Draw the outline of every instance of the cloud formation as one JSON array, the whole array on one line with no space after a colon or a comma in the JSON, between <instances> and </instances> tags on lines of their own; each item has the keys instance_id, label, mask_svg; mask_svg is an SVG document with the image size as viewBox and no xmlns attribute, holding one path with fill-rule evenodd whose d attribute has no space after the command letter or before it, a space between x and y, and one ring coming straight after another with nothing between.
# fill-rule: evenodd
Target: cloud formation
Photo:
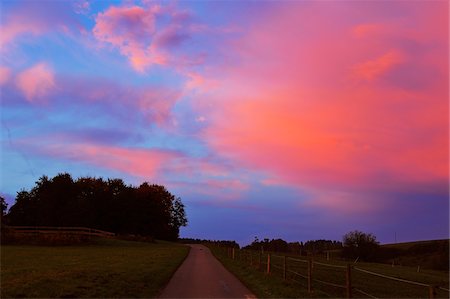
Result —
<instances>
[{"instance_id":1,"label":"cloud formation","mask_svg":"<svg viewBox=\"0 0 450 299\"><path fill-rule=\"evenodd\" d=\"M267 173L271 182L282 181L310 193L312 202L333 209L341 204L347 212L357 208L367 212L374 211L383 203L361 195L382 190L391 192L420 185L427 186L433 182L448 184L448 100L447 95L448 63L437 62L436 56L444 58L446 36L445 23L433 22L431 27L428 18L417 17L418 10L426 11L425 15L442 15L439 5L404 4L411 12L413 28L400 20L381 26L356 25L339 19L355 10L370 11L361 4L348 5L344 14L328 14L329 3L319 2L306 6L295 2L280 8L253 26L240 40L233 43L230 54L237 63L223 65L204 76L220 82L218 87L196 102L199 114L208 115L208 125L203 136L216 151L249 167ZM421 84L406 84L411 79L405 69L415 69L418 73L438 73L433 82L425 83L428 78L420 78ZM365 37L375 33L370 41L372 48L368 50ZM423 30L428 30L433 38L423 40ZM374 18L384 17L375 13ZM406 37L404 31L410 31Z\"/></svg>"},{"instance_id":2,"label":"cloud formation","mask_svg":"<svg viewBox=\"0 0 450 299\"><path fill-rule=\"evenodd\" d=\"M41 62L25 70L17 75L16 80L16 84L19 89L23 94L28 101L31 102L42 99L50 93L56 87L55 83L54 74L48 64Z\"/></svg>"},{"instance_id":3,"label":"cloud formation","mask_svg":"<svg viewBox=\"0 0 450 299\"><path fill-rule=\"evenodd\" d=\"M5 51L19 39L23 41L32 37L36 37L41 36L50 31L65 30L70 27L75 27L80 25L71 13L72 10L71 3L62 1L56 2L51 5L44 5L36 1L27 1L27 2L16 5L6 13L2 12L1 24L2 30L0 37L0 50Z\"/></svg>"},{"instance_id":4,"label":"cloud formation","mask_svg":"<svg viewBox=\"0 0 450 299\"><path fill-rule=\"evenodd\" d=\"M0 86L4 85L5 84L10 80L11 76L11 70L9 68L2 66L0 66Z\"/></svg>"},{"instance_id":5,"label":"cloud formation","mask_svg":"<svg viewBox=\"0 0 450 299\"><path fill-rule=\"evenodd\" d=\"M175 60L170 53L172 49L180 46L182 42L186 40L190 37L189 28L189 13L176 9L175 6L163 6L154 4L145 6L112 6L105 11L97 15L95 19L96 23L93 29L93 33L96 39L102 42L110 44L119 50L121 54L127 57L133 69L139 72L143 72L153 65L164 65L171 63Z\"/></svg>"}]
</instances>

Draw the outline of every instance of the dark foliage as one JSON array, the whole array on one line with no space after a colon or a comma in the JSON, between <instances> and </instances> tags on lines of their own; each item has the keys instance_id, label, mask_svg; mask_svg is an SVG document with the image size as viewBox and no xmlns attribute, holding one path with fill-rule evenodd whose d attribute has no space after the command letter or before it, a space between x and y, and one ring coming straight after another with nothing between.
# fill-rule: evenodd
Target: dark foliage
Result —
<instances>
[{"instance_id":1,"label":"dark foliage","mask_svg":"<svg viewBox=\"0 0 450 299\"><path fill-rule=\"evenodd\" d=\"M318 240L308 241L304 243L300 242L293 242L289 243L281 239L274 239L270 240L266 238L260 241L257 237L250 245L245 247L246 249L267 251L276 252L289 252L297 254L319 254L324 252L328 250L342 249L342 243L337 241L325 240Z\"/></svg>"},{"instance_id":2,"label":"dark foliage","mask_svg":"<svg viewBox=\"0 0 450 299\"><path fill-rule=\"evenodd\" d=\"M218 247L231 248L235 248L239 249L240 248L239 244L235 241L223 240L215 240L203 239L185 238L181 238L178 240L180 243L187 244L208 244L213 245Z\"/></svg>"},{"instance_id":3,"label":"dark foliage","mask_svg":"<svg viewBox=\"0 0 450 299\"><path fill-rule=\"evenodd\" d=\"M329 250L331 250L342 249L343 247L342 243L338 241L336 241L320 239L321 240L318 240L308 241L304 243L304 248L307 252L311 252L313 254L321 254Z\"/></svg>"},{"instance_id":4,"label":"dark foliage","mask_svg":"<svg viewBox=\"0 0 450 299\"><path fill-rule=\"evenodd\" d=\"M7 208L7 204L5 200L6 199L1 196L0 197L0 210L1 208L0 215L0 223L3 223L4 216L6 215Z\"/></svg>"},{"instance_id":5,"label":"dark foliage","mask_svg":"<svg viewBox=\"0 0 450 299\"><path fill-rule=\"evenodd\" d=\"M358 258L365 261L373 261L376 259L379 249L379 244L376 240L376 238L373 234L369 234L356 230L348 233L343 237L343 245L342 256L345 258Z\"/></svg>"},{"instance_id":6,"label":"dark foliage","mask_svg":"<svg viewBox=\"0 0 450 299\"><path fill-rule=\"evenodd\" d=\"M23 190L18 192L15 203L10 209L6 217L8 224L23 226L79 226L99 229L125 235L149 236L160 239L173 240L178 237L180 226L186 226L187 221L183 203L173 195L163 186L144 183L137 187L127 185L120 179L111 179L105 180L101 178L83 177L74 181L69 173L59 174L50 180L46 175L42 177L36 182L36 186L29 191Z\"/></svg>"}]
</instances>

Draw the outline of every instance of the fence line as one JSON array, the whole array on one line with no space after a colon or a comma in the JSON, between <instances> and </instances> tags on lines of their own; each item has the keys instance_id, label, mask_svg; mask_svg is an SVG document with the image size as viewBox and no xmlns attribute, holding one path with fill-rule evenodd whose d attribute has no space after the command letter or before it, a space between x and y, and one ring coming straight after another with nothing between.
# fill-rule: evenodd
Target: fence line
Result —
<instances>
[{"instance_id":1,"label":"fence line","mask_svg":"<svg viewBox=\"0 0 450 299\"><path fill-rule=\"evenodd\" d=\"M347 266L335 265L322 263L314 261L313 262L314 264L318 264L319 265L331 267L345 269L346 267Z\"/></svg>"},{"instance_id":2,"label":"fence line","mask_svg":"<svg viewBox=\"0 0 450 299\"><path fill-rule=\"evenodd\" d=\"M337 287L345 289L346 287L347 286L335 284L334 283L326 282L321 280L315 279L312 280L318 282L319 282L323 284L328 285L335 287Z\"/></svg>"},{"instance_id":3,"label":"fence line","mask_svg":"<svg viewBox=\"0 0 450 299\"><path fill-rule=\"evenodd\" d=\"M290 257L287 257L287 259L288 259L299 262L308 263L308 260L303 260Z\"/></svg>"},{"instance_id":4,"label":"fence line","mask_svg":"<svg viewBox=\"0 0 450 299\"><path fill-rule=\"evenodd\" d=\"M358 271L359 271L376 276L388 279L406 283L422 286L427 287L428 287L431 285L418 282L411 281L403 279L393 277L381 274L366 270L356 267L353 268Z\"/></svg>"},{"instance_id":5,"label":"fence line","mask_svg":"<svg viewBox=\"0 0 450 299\"><path fill-rule=\"evenodd\" d=\"M290 273L292 273L305 279L309 278L308 277L297 272L290 270L286 270Z\"/></svg>"},{"instance_id":6,"label":"fence line","mask_svg":"<svg viewBox=\"0 0 450 299\"><path fill-rule=\"evenodd\" d=\"M30 234L64 234L81 235L100 236L109 237L116 235L113 233L101 230L83 227L61 227L39 226L6 226L4 227L11 230L15 233Z\"/></svg>"},{"instance_id":7,"label":"fence line","mask_svg":"<svg viewBox=\"0 0 450 299\"><path fill-rule=\"evenodd\" d=\"M352 286L352 270L354 270L379 277L391 280L429 288L429 298L435 298L436 290L440 289L449 292L449 290L443 287L408 280L394 277L366 270L354 266L350 264L346 266L329 264L313 261L311 258L307 260L299 259L291 257L272 254L263 255L261 252L257 253L257 259L254 258L254 251L248 250L238 250L238 259L245 262L249 262L252 267L256 264L259 270L264 272L267 274L271 274L273 269L277 269L282 271L283 279L288 280L286 279L302 284L304 284L294 278L298 277L306 279L308 292L313 293L313 282L316 282L325 285L345 290L347 299L352 297L352 290L353 290L368 297L378 299L373 295L368 293L358 288ZM315 278L313 273L318 270L314 270L313 264L340 269L345 269L345 273L343 270L343 275L345 275L345 285L335 283ZM295 265L291 263L288 265L288 261L299 262L307 265L302 267L302 269L307 271L307 275L302 274L294 270L289 265ZM234 249L232 250L233 254L231 254L231 250L223 248L227 251L227 256L235 260ZM276 257L278 262L282 262L282 266L278 265L273 262ZM289 277L287 277L287 273L292 273ZM275 273L279 276L279 271ZM320 291L325 293L324 290L320 290Z\"/></svg>"}]
</instances>

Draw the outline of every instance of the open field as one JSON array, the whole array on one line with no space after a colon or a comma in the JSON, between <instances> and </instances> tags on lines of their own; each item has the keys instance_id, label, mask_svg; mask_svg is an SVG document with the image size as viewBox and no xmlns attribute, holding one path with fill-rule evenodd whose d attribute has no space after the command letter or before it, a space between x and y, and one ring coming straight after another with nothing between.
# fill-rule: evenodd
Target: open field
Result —
<instances>
[{"instance_id":1,"label":"open field","mask_svg":"<svg viewBox=\"0 0 450 299\"><path fill-rule=\"evenodd\" d=\"M449 240L447 239L441 239L439 240L427 240L423 241L407 242L396 243L382 244L381 247L391 248L395 248L400 249L407 250L415 246L420 245L429 245L434 244L437 242L449 242Z\"/></svg>"},{"instance_id":2,"label":"open field","mask_svg":"<svg viewBox=\"0 0 450 299\"><path fill-rule=\"evenodd\" d=\"M172 243L164 242L149 243L124 241L108 239L99 239L89 245L66 246L55 247L33 246L1 246L1 298L15 297L59 297L66 298L133 297L142 298L155 296L168 281L174 272L190 251L188 247Z\"/></svg>"},{"instance_id":3,"label":"open field","mask_svg":"<svg viewBox=\"0 0 450 299\"><path fill-rule=\"evenodd\" d=\"M307 293L308 261L299 257L291 257L286 259L287 263L286 271L287 281L283 279L283 269L284 257L272 254L271 259L270 275L264 273L267 269L267 254L261 256L261 263L259 259L259 252L243 251L236 251L234 260L230 257L230 253L223 248L211 248L214 253L230 271L234 273L258 295L264 297L346 297L346 270L347 263L342 261L327 261L323 259L315 259L312 267L312 293ZM448 289L449 281L448 272L428 270L417 272L417 268L409 267L391 266L386 264L364 263L352 264L351 277L352 291L354 297L368 298L372 297L377 298L428 298L430 289L429 285L438 286ZM371 274L363 271L367 271L395 278L416 282L424 285L416 285ZM436 288L435 298L448 298L449 292L445 290Z\"/></svg>"},{"instance_id":4,"label":"open field","mask_svg":"<svg viewBox=\"0 0 450 299\"><path fill-rule=\"evenodd\" d=\"M394 260L396 264L400 264L406 266L412 266L416 267L420 266L421 269L449 270L449 239L445 239L441 240L435 240L410 242L380 245L384 252L390 252L391 257L390 260ZM390 262L388 259L386 262Z\"/></svg>"}]
</instances>

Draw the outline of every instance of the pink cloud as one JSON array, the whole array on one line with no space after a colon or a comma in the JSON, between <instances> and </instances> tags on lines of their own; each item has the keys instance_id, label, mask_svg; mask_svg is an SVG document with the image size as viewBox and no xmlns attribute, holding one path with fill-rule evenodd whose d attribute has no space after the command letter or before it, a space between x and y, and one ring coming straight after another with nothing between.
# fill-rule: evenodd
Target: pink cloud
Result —
<instances>
[{"instance_id":1,"label":"pink cloud","mask_svg":"<svg viewBox=\"0 0 450 299\"><path fill-rule=\"evenodd\" d=\"M381 56L376 59L367 61L359 64L354 67L354 73L357 78L361 78L370 81L380 76L405 60L404 55L398 51L392 50Z\"/></svg>"},{"instance_id":2,"label":"pink cloud","mask_svg":"<svg viewBox=\"0 0 450 299\"><path fill-rule=\"evenodd\" d=\"M145 68L154 63L159 64L164 64L163 58L155 57L155 53L150 48L151 42L156 30L155 26L156 16L159 10L159 6L155 6L147 10L139 6L123 7L115 7L113 6L103 13L99 13L96 18L96 24L93 30L94 36L100 41L112 44L120 50L121 54L128 57L133 67L138 71L143 72Z\"/></svg>"},{"instance_id":3,"label":"pink cloud","mask_svg":"<svg viewBox=\"0 0 450 299\"><path fill-rule=\"evenodd\" d=\"M22 22L22 20L17 20L17 21L10 23L6 26L2 26L2 33L0 36L0 48L3 50L6 46L12 42L18 37L25 34L38 35L44 32L44 26L40 23L36 23Z\"/></svg>"},{"instance_id":4,"label":"pink cloud","mask_svg":"<svg viewBox=\"0 0 450 299\"><path fill-rule=\"evenodd\" d=\"M54 74L50 67L45 62L41 62L23 71L17 75L16 80L16 84L19 89L24 95L27 100L31 102L38 99L42 99L50 93L56 87L55 83Z\"/></svg>"},{"instance_id":5,"label":"pink cloud","mask_svg":"<svg viewBox=\"0 0 450 299\"><path fill-rule=\"evenodd\" d=\"M110 44L119 50L121 54L127 57L133 69L139 72L143 72L153 65L166 65L173 59L167 50L179 46L183 41L189 37L188 28L183 24L189 20L186 12L179 11L172 6L149 5L143 7L139 6L126 6L118 7L112 6L104 12L97 15L95 20L96 22L93 32L96 39L102 42ZM169 19L167 24L157 22L161 19Z\"/></svg>"},{"instance_id":6,"label":"pink cloud","mask_svg":"<svg viewBox=\"0 0 450 299\"><path fill-rule=\"evenodd\" d=\"M54 134L18 140L14 143L27 152L49 157L53 160L66 160L120 172L134 177L140 180L150 180L167 185L171 188L179 188L183 194L206 195L222 200L236 200L241 198L241 194L249 189L249 185L235 177L231 177L230 169L218 161L208 158L196 158L188 156L181 152L158 148L128 147L115 145L103 144L80 140L78 136L73 136L69 134Z\"/></svg>"},{"instance_id":7,"label":"pink cloud","mask_svg":"<svg viewBox=\"0 0 450 299\"><path fill-rule=\"evenodd\" d=\"M154 179L158 177L163 166L178 155L173 152L155 149L133 148L83 143L73 143L69 144L64 142L57 144L47 144L42 146L39 150L44 154L54 157L62 158L89 164L104 168L122 172L133 176L145 179ZM28 145L29 140L20 142L23 145Z\"/></svg>"},{"instance_id":8,"label":"pink cloud","mask_svg":"<svg viewBox=\"0 0 450 299\"><path fill-rule=\"evenodd\" d=\"M353 34L357 37L360 38L373 36L379 34L386 34L386 28L387 27L382 24L365 23L354 26L352 29Z\"/></svg>"},{"instance_id":9,"label":"pink cloud","mask_svg":"<svg viewBox=\"0 0 450 299\"><path fill-rule=\"evenodd\" d=\"M4 85L5 84L10 80L11 76L11 71L10 69L6 67L0 66L0 86Z\"/></svg>"},{"instance_id":10,"label":"pink cloud","mask_svg":"<svg viewBox=\"0 0 450 299\"><path fill-rule=\"evenodd\" d=\"M0 39L0 50L5 51L19 40L27 43L31 37L36 37L44 34L50 31L67 31L71 26L81 27L72 14L73 8L69 2L54 2L50 5L44 5L37 1L26 1L9 10L5 16L2 15L2 19Z\"/></svg>"},{"instance_id":11,"label":"pink cloud","mask_svg":"<svg viewBox=\"0 0 450 299\"><path fill-rule=\"evenodd\" d=\"M165 162L174 156L172 153L157 150L131 149L117 147L113 147L89 145L76 145L72 147L71 151L88 162L99 166L121 171L129 174L135 176L147 178L153 178L157 175L158 171Z\"/></svg>"},{"instance_id":12,"label":"pink cloud","mask_svg":"<svg viewBox=\"0 0 450 299\"><path fill-rule=\"evenodd\" d=\"M235 179L229 178L210 178L205 180L199 179L194 182L190 181L189 182L183 181L170 181L166 183L173 188L179 188L182 192L186 194L207 196L209 198L214 198L211 202L220 203L228 203L233 201L237 201L242 199L242 194L248 190L249 190L250 186L244 182Z\"/></svg>"},{"instance_id":13,"label":"pink cloud","mask_svg":"<svg viewBox=\"0 0 450 299\"><path fill-rule=\"evenodd\" d=\"M181 92L175 90L153 89L149 89L143 91L140 95L137 104L141 112L145 114L147 118L155 122L161 126L168 123L167 122L170 118L172 108L182 95Z\"/></svg>"},{"instance_id":14,"label":"pink cloud","mask_svg":"<svg viewBox=\"0 0 450 299\"><path fill-rule=\"evenodd\" d=\"M185 75L187 78L187 80L185 84L185 88L189 90L198 90L202 92L207 92L214 89L218 84L213 80L215 79L206 78L200 74L195 72L186 72Z\"/></svg>"},{"instance_id":15,"label":"pink cloud","mask_svg":"<svg viewBox=\"0 0 450 299\"><path fill-rule=\"evenodd\" d=\"M380 6L377 15L372 9L361 4L340 3L341 13L333 12L328 1L308 4L291 3L272 12L251 27L240 40L234 41L230 48L227 63L201 74L220 83L211 91L202 94L194 101L199 114L208 116L208 126L202 135L219 154L235 160L242 165L267 174L272 179L264 183L283 182L315 194L316 203L331 208L341 205L348 207L352 205L366 211L381 205L372 199L357 201L364 192L393 190L448 180L448 56L445 52L448 42L444 13L446 4L402 3L400 8L407 7L412 19L405 23L402 15L395 21L384 22L383 8L387 3L372 4ZM356 36L351 16L356 12L369 15L380 25L358 29ZM405 68L414 69L420 74L438 74L431 83L426 75L413 79L427 84L414 84ZM370 36L369 32L376 30L378 34ZM429 30L431 37L424 39ZM396 74L392 80L386 76Z\"/></svg>"},{"instance_id":16,"label":"pink cloud","mask_svg":"<svg viewBox=\"0 0 450 299\"><path fill-rule=\"evenodd\" d=\"M35 104L46 104L50 103L56 107L66 107L72 105L85 108L90 113L96 112L112 116L118 121L128 121L133 120L137 126L143 123L152 123L167 129L174 127L174 116L172 112L173 108L183 95L183 91L169 86L147 84L143 86L132 86L98 78L84 79L53 72L51 68L47 63L41 62L21 72L16 75L12 74L14 84L13 89L24 96L26 100ZM7 79L8 71L0 69L0 75ZM17 101L16 97L8 97L8 101ZM73 100L68 104L67 99Z\"/></svg>"}]
</instances>

